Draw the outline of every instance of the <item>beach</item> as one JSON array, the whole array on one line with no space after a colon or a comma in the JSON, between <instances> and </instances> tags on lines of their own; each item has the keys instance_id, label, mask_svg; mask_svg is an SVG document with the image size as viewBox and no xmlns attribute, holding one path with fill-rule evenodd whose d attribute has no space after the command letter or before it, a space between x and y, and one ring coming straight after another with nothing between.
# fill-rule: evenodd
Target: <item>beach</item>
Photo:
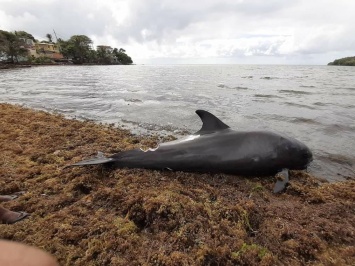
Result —
<instances>
[{"instance_id":1,"label":"beach","mask_svg":"<svg viewBox=\"0 0 355 266\"><path fill-rule=\"evenodd\" d=\"M0 194L9 194L19 191L26 191L20 198L3 204L7 209L30 212L30 217L13 225L0 225L0 238L17 241L42 248L57 258L60 265L351 265L355 257L355 180L330 183L317 179L304 171L291 171L290 184L284 193L275 195L271 192L276 179L272 177L257 177L249 178L233 176L133 169L107 169L100 166L82 167L65 167L71 164L94 155L100 150L108 155L138 147L152 147L162 139L158 136L138 136L112 125L68 119L61 115L3 103L0 106L1 149L0 158ZM165 141L173 138L165 135Z\"/></svg>"}]
</instances>

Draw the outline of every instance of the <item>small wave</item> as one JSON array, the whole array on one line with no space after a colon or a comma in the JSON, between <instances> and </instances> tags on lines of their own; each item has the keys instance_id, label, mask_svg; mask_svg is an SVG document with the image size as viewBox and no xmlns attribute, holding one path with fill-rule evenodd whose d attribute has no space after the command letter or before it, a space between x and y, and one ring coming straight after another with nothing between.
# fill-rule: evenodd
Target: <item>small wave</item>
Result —
<instances>
[{"instance_id":1,"label":"small wave","mask_svg":"<svg viewBox=\"0 0 355 266\"><path fill-rule=\"evenodd\" d=\"M220 85L216 85L218 86L216 87L229 89L240 90L246 90L249 88L247 87L238 86L234 87L230 87L224 84L218 84Z\"/></svg>"},{"instance_id":2,"label":"small wave","mask_svg":"<svg viewBox=\"0 0 355 266\"><path fill-rule=\"evenodd\" d=\"M252 76L243 76L240 78L252 79L254 77Z\"/></svg>"},{"instance_id":3,"label":"small wave","mask_svg":"<svg viewBox=\"0 0 355 266\"><path fill-rule=\"evenodd\" d=\"M67 114L72 114L76 113L77 110L73 109L62 109L64 110L60 110L60 113ZM53 111L57 111L59 110L53 109L55 110L50 110L52 111L55 112Z\"/></svg>"},{"instance_id":4,"label":"small wave","mask_svg":"<svg viewBox=\"0 0 355 266\"><path fill-rule=\"evenodd\" d=\"M284 104L291 106L299 107L304 108L310 109L312 110L317 109L317 108L310 106L296 103L286 102Z\"/></svg>"},{"instance_id":5,"label":"small wave","mask_svg":"<svg viewBox=\"0 0 355 266\"><path fill-rule=\"evenodd\" d=\"M156 105L162 104L160 103L162 102L155 100L148 100L144 101L145 104Z\"/></svg>"},{"instance_id":6,"label":"small wave","mask_svg":"<svg viewBox=\"0 0 355 266\"><path fill-rule=\"evenodd\" d=\"M99 97L101 96L96 93L91 93L79 94L81 93L75 94L65 93L61 94L63 93L58 93L58 95L69 96L67 95L72 96L70 95L77 96L81 96L88 99L92 99L101 98Z\"/></svg>"},{"instance_id":7,"label":"small wave","mask_svg":"<svg viewBox=\"0 0 355 266\"><path fill-rule=\"evenodd\" d=\"M331 93L330 95L342 96L346 97L344 96L353 96L353 93L344 93L338 92L340 93Z\"/></svg>"},{"instance_id":8,"label":"small wave","mask_svg":"<svg viewBox=\"0 0 355 266\"><path fill-rule=\"evenodd\" d=\"M38 95L43 93L47 93L47 91L43 90L39 90L35 91L24 91L20 93L25 96Z\"/></svg>"},{"instance_id":9,"label":"small wave","mask_svg":"<svg viewBox=\"0 0 355 266\"><path fill-rule=\"evenodd\" d=\"M139 99L125 99L126 102L138 103L142 103L143 101Z\"/></svg>"},{"instance_id":10,"label":"small wave","mask_svg":"<svg viewBox=\"0 0 355 266\"><path fill-rule=\"evenodd\" d=\"M355 158L351 158L343 155L338 154L322 153L318 153L314 154L314 158L315 157L309 168L310 173L315 176L321 177L325 177L329 181L334 182L339 181L343 181L347 179L355 180L355 171L354 167L355 163L354 162ZM323 174L326 173L326 176Z\"/></svg>"},{"instance_id":11,"label":"small wave","mask_svg":"<svg viewBox=\"0 0 355 266\"><path fill-rule=\"evenodd\" d=\"M338 105L340 106L347 109L354 109L355 107L354 105Z\"/></svg>"},{"instance_id":12,"label":"small wave","mask_svg":"<svg viewBox=\"0 0 355 266\"><path fill-rule=\"evenodd\" d=\"M279 79L280 78L276 77L264 76L266 77L262 77L259 79L271 80L275 79Z\"/></svg>"},{"instance_id":13,"label":"small wave","mask_svg":"<svg viewBox=\"0 0 355 266\"><path fill-rule=\"evenodd\" d=\"M306 75L304 76L294 76L294 78L299 79L307 78L310 76Z\"/></svg>"},{"instance_id":14,"label":"small wave","mask_svg":"<svg viewBox=\"0 0 355 266\"><path fill-rule=\"evenodd\" d=\"M279 90L280 93L286 93L297 94L310 95L313 93L304 91L288 90Z\"/></svg>"},{"instance_id":15,"label":"small wave","mask_svg":"<svg viewBox=\"0 0 355 266\"><path fill-rule=\"evenodd\" d=\"M255 94L254 97L261 98L283 98L281 97L276 95L262 94Z\"/></svg>"},{"instance_id":16,"label":"small wave","mask_svg":"<svg viewBox=\"0 0 355 266\"><path fill-rule=\"evenodd\" d=\"M185 129L183 129L170 125L161 125L152 123L148 123L140 122L124 119L123 118L120 122L134 132L135 132L139 134L151 135L153 131L154 132L159 132L159 135L178 135L176 136L189 134L190 132Z\"/></svg>"},{"instance_id":17,"label":"small wave","mask_svg":"<svg viewBox=\"0 0 355 266\"><path fill-rule=\"evenodd\" d=\"M302 85L299 87L306 88L315 88L315 86L311 85Z\"/></svg>"},{"instance_id":18,"label":"small wave","mask_svg":"<svg viewBox=\"0 0 355 266\"><path fill-rule=\"evenodd\" d=\"M352 158L344 155L338 154L323 153L322 155L318 155L318 158L324 160L324 161L328 160L334 162L344 165L349 165L347 166L354 167L355 165L355 158Z\"/></svg>"},{"instance_id":19,"label":"small wave","mask_svg":"<svg viewBox=\"0 0 355 266\"><path fill-rule=\"evenodd\" d=\"M346 88L338 88L341 89L346 90L355 91L355 88L353 87L348 87Z\"/></svg>"},{"instance_id":20,"label":"small wave","mask_svg":"<svg viewBox=\"0 0 355 266\"><path fill-rule=\"evenodd\" d=\"M320 106L327 106L331 104L328 103L320 102L317 102L313 103L313 105Z\"/></svg>"},{"instance_id":21,"label":"small wave","mask_svg":"<svg viewBox=\"0 0 355 266\"><path fill-rule=\"evenodd\" d=\"M354 126L339 124L330 124L329 126L328 124L324 131L325 132L329 134L340 134L346 132L355 132L355 128Z\"/></svg>"},{"instance_id":22,"label":"small wave","mask_svg":"<svg viewBox=\"0 0 355 266\"><path fill-rule=\"evenodd\" d=\"M317 125L321 125L323 124L313 119L300 117L297 117L290 120L292 121L290 122L295 123L299 123L310 124Z\"/></svg>"}]
</instances>

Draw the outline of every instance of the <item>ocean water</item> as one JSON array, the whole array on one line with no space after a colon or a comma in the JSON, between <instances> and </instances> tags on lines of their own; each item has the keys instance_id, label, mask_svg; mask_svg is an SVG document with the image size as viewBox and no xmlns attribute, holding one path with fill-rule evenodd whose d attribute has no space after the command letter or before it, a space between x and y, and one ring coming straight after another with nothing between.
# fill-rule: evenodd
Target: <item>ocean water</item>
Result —
<instances>
[{"instance_id":1,"label":"ocean water","mask_svg":"<svg viewBox=\"0 0 355 266\"><path fill-rule=\"evenodd\" d=\"M210 111L235 130L269 130L283 133L304 142L313 151L314 161L309 168L309 172L330 181L338 181L348 177L355 178L355 67L321 66L281 66L259 65L135 65L130 66L48 66L9 70L0 70L0 102L17 103L33 108L59 112L71 117L94 120L99 122L114 123L129 129L138 134L152 133L181 135L188 132L193 133L201 127L201 122L195 112L196 108Z\"/></svg>"}]
</instances>

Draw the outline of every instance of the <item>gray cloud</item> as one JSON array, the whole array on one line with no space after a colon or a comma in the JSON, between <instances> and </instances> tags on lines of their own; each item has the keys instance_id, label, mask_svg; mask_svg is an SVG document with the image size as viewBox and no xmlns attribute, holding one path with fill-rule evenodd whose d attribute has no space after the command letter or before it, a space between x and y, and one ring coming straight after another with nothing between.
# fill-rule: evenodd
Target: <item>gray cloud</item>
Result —
<instances>
[{"instance_id":1,"label":"gray cloud","mask_svg":"<svg viewBox=\"0 0 355 266\"><path fill-rule=\"evenodd\" d=\"M110 11L106 6L99 7L92 4L84 5L85 1L80 1L62 0L60 1L31 1L31 4L25 3L20 1L12 2L12 1L1 3L1 7L0 10L4 11L7 15L12 17L15 23L12 25L11 30L24 30L37 36L44 38L47 33L53 33L52 29L55 29L59 36L66 39L75 34L96 35L104 34L106 25L109 25L113 22L109 15ZM93 17L90 18L89 14L93 14Z\"/></svg>"},{"instance_id":2,"label":"gray cloud","mask_svg":"<svg viewBox=\"0 0 355 266\"><path fill-rule=\"evenodd\" d=\"M132 0L130 3L131 14L126 23L116 30L115 36L127 40L129 37L141 42L154 40L161 41L165 39L169 40L169 37L182 35L184 29L195 23L206 23L217 26L209 29L212 31L219 31L220 24L231 27L231 24L226 24L226 17L234 16L238 18L239 23L235 23L235 27L241 28L249 23L247 21L256 17L269 15L277 12L287 7L284 1L280 0L264 1L260 0L248 1L206 1L202 4L197 1L187 4L180 1L162 1L158 0L146 1L137 1ZM147 31L148 33L145 37L142 32ZM292 1L293 4L298 1Z\"/></svg>"},{"instance_id":3,"label":"gray cloud","mask_svg":"<svg viewBox=\"0 0 355 266\"><path fill-rule=\"evenodd\" d=\"M274 62L281 58L289 58L291 63L297 56L297 62L302 61L314 63L314 55L318 56L320 62L327 60L330 56L355 53L355 38L353 33L355 0L344 0L336 2L329 0L247 0L206 0L202 1L154 0L85 0L34 0L30 2L23 0L12 1L0 0L0 28L6 30L25 30L44 40L46 34L55 29L59 37L66 39L75 34L86 34L100 44L125 47L133 58L141 58L148 62L154 58L211 58L226 58L241 57L263 59L261 63Z\"/></svg>"}]
</instances>

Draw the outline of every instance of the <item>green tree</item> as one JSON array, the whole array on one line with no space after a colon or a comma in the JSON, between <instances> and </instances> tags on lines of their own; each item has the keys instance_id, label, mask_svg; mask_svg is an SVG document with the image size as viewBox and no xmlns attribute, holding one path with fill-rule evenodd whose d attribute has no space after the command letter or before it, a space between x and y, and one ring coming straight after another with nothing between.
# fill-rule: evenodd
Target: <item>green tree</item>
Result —
<instances>
[{"instance_id":1,"label":"green tree","mask_svg":"<svg viewBox=\"0 0 355 266\"><path fill-rule=\"evenodd\" d=\"M7 43L7 39L4 31L0 30L0 60L4 58L5 57L7 57L7 52L6 54L7 48L6 50Z\"/></svg>"},{"instance_id":2,"label":"green tree","mask_svg":"<svg viewBox=\"0 0 355 266\"><path fill-rule=\"evenodd\" d=\"M52 39L52 35L48 33L46 34L46 38L47 38L49 43L53 43Z\"/></svg>"},{"instance_id":3,"label":"green tree","mask_svg":"<svg viewBox=\"0 0 355 266\"><path fill-rule=\"evenodd\" d=\"M8 60L13 63L18 62L18 57L27 55L27 50L22 46L23 44L20 39L16 34L16 32L14 33L1 30L0 31L0 55L2 58L6 58Z\"/></svg>"},{"instance_id":4,"label":"green tree","mask_svg":"<svg viewBox=\"0 0 355 266\"><path fill-rule=\"evenodd\" d=\"M92 46L92 40L88 37L84 35L74 35L67 41L61 41L60 43L61 51L65 57L70 58L72 58L73 62L77 64L80 64L89 62L90 58L92 55L91 50L92 52L91 44Z\"/></svg>"},{"instance_id":5,"label":"green tree","mask_svg":"<svg viewBox=\"0 0 355 266\"><path fill-rule=\"evenodd\" d=\"M97 51L97 62L101 64L112 64L113 62L113 58L112 49L111 49L104 47L100 47L102 46L98 47L96 53Z\"/></svg>"},{"instance_id":6,"label":"green tree","mask_svg":"<svg viewBox=\"0 0 355 266\"><path fill-rule=\"evenodd\" d=\"M98 58L96 50L91 49L88 53L87 56L87 63L97 63L98 61L98 59L96 58Z\"/></svg>"},{"instance_id":7,"label":"green tree","mask_svg":"<svg viewBox=\"0 0 355 266\"><path fill-rule=\"evenodd\" d=\"M126 65L132 64L133 62L130 56L127 55L125 50L121 48L120 49L114 48L112 54L113 52L113 56L117 59L115 60L121 64Z\"/></svg>"},{"instance_id":8,"label":"green tree","mask_svg":"<svg viewBox=\"0 0 355 266\"><path fill-rule=\"evenodd\" d=\"M36 41L36 40L33 36L33 35L24 31L15 31L15 35L20 38L30 39L34 41L35 43Z\"/></svg>"}]
</instances>

